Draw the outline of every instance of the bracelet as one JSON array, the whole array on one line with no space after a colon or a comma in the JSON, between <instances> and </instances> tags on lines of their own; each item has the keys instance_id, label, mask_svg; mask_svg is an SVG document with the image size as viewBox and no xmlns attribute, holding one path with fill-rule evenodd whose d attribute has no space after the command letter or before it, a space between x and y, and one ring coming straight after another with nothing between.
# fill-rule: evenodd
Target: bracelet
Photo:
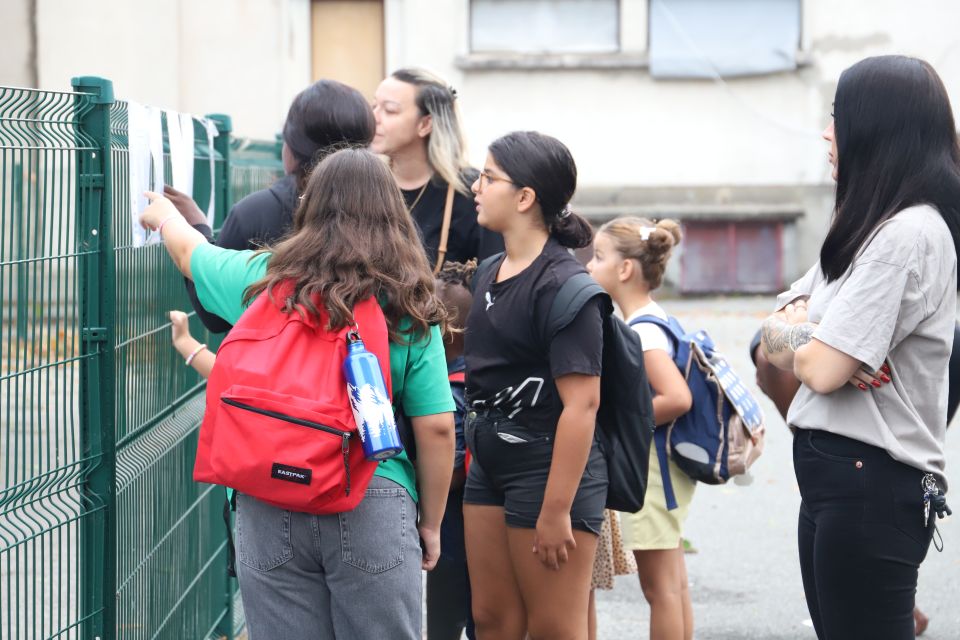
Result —
<instances>
[{"instance_id":1,"label":"bracelet","mask_svg":"<svg viewBox=\"0 0 960 640\"><path fill-rule=\"evenodd\" d=\"M162 235L162 231L164 227L170 220L181 217L183 217L178 214L173 214L164 219L161 223L157 226L156 231L158 234Z\"/></svg>"},{"instance_id":2,"label":"bracelet","mask_svg":"<svg viewBox=\"0 0 960 640\"><path fill-rule=\"evenodd\" d=\"M190 366L195 357L203 350L207 349L207 344L201 344L195 348L191 354L186 358L185 362L185 366Z\"/></svg>"}]
</instances>

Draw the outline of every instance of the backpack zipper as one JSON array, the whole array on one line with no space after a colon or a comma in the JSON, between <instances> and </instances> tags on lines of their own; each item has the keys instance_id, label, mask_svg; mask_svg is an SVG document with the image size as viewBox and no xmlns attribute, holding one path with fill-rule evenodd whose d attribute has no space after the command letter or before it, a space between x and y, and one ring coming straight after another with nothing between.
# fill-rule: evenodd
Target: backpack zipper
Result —
<instances>
[{"instance_id":1,"label":"backpack zipper","mask_svg":"<svg viewBox=\"0 0 960 640\"><path fill-rule=\"evenodd\" d=\"M346 477L345 495L349 495L351 489L349 459L349 440L353 434L349 432L315 422L293 417L282 413L256 407L246 404L230 398L221 398L222 402L230 406L283 421L332 434L340 437L342 441L341 448Z\"/></svg>"}]
</instances>

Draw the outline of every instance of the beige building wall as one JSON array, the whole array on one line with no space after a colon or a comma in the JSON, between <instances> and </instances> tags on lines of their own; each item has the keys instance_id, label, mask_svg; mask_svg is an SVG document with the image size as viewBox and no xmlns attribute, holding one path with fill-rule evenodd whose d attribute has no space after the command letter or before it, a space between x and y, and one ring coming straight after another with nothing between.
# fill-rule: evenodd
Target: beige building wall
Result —
<instances>
[{"instance_id":1,"label":"beige building wall","mask_svg":"<svg viewBox=\"0 0 960 640\"><path fill-rule=\"evenodd\" d=\"M800 214L798 222L785 239L787 279L799 274L815 257L832 207L832 187L821 132L828 122L837 79L843 69L866 56L898 52L922 57L933 63L945 80L955 105L960 103L960 5L929 0L907 3L896 0L803 0L801 60L804 66L793 72L719 82L708 80L652 80L646 65L648 0L620 0L620 53L607 56L565 56L544 61L533 56L473 56L469 50L469 0L386 0L387 69L424 65L445 77L459 92L473 163L483 163L485 145L498 136L514 129L535 129L557 136L573 150L580 174L578 202L583 211L601 218L626 213L715 217Z\"/></svg>"},{"instance_id":2,"label":"beige building wall","mask_svg":"<svg viewBox=\"0 0 960 640\"><path fill-rule=\"evenodd\" d=\"M310 0L43 0L13 0L0 5L0 35L4 36L5 59L0 62L0 81L4 84L29 84L50 90L68 90L72 76L97 75L112 79L116 97L199 114L224 111L233 117L234 130L242 135L272 138L280 129L292 97L310 82ZM30 82L30 6L35 7L36 43L33 59L37 77Z\"/></svg>"},{"instance_id":3,"label":"beige building wall","mask_svg":"<svg viewBox=\"0 0 960 640\"><path fill-rule=\"evenodd\" d=\"M3 44L3 54L0 58L0 84L9 86L30 87L35 85L34 49L32 15L32 0L9 0L0 7L0 40Z\"/></svg>"}]
</instances>

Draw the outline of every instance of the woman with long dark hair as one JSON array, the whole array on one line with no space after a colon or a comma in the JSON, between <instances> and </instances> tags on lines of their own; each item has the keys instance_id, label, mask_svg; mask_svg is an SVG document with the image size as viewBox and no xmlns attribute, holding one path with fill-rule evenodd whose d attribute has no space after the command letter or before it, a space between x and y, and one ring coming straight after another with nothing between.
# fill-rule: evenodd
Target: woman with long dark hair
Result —
<instances>
[{"instance_id":1,"label":"woman with long dark hair","mask_svg":"<svg viewBox=\"0 0 960 640\"><path fill-rule=\"evenodd\" d=\"M602 346L602 309L599 297L587 303L568 326L549 336L542 327L561 284L585 269L568 250L587 246L593 237L589 224L567 207L576 187L576 167L568 149L559 140L534 132L515 132L491 143L485 166L473 186L480 225L502 234L507 248L503 256L474 275L475 292L465 338L467 399L466 440L473 457L465 487L464 508L467 553L477 634L480 639L587 638L587 610L594 557L603 518L608 483L606 464L593 433L599 401Z\"/></svg>"},{"instance_id":2,"label":"woman with long dark hair","mask_svg":"<svg viewBox=\"0 0 960 640\"><path fill-rule=\"evenodd\" d=\"M793 372L802 383L788 410L787 422L794 429L794 464L802 499L798 526L799 552L806 599L819 638L911 638L918 568L926 555L942 503L935 495L946 491L944 451L947 401L947 369L953 341L957 296L957 248L960 243L960 159L953 115L945 88L933 68L924 61L901 56L867 58L842 73L836 91L833 120L824 133L837 186L835 212L817 264L778 299L778 310L763 323L762 342L769 361Z\"/></svg>"},{"instance_id":3,"label":"woman with long dark hair","mask_svg":"<svg viewBox=\"0 0 960 640\"><path fill-rule=\"evenodd\" d=\"M453 404L439 326L446 316L413 224L387 167L372 152L346 148L327 157L311 172L289 236L265 251L232 251L212 245L186 223L168 199L151 194L153 202L141 215L142 224L159 229L166 247L179 270L196 282L198 295L205 308L234 323L258 294L271 296L277 288L292 282L294 295L274 300L283 313L306 313L329 319L329 329L339 331L353 324L353 307L373 296L381 305L389 338L389 362L394 402L403 401L421 457L415 470L405 452L379 463L362 501L352 511L323 516L287 511L244 494L237 497L237 535L238 575L250 638L421 638L421 569L433 569L440 554L440 527L453 469L454 447ZM187 360L204 357L204 371L214 364L200 345ZM323 309L318 309L313 296L319 296Z\"/></svg>"}]
</instances>

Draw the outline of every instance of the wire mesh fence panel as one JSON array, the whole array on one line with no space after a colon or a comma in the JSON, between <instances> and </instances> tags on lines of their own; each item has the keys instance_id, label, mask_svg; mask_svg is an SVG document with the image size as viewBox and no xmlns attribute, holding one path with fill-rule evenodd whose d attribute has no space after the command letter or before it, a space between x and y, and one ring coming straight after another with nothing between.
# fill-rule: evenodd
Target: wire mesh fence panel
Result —
<instances>
[{"instance_id":1,"label":"wire mesh fence panel","mask_svg":"<svg viewBox=\"0 0 960 640\"><path fill-rule=\"evenodd\" d=\"M79 173L78 154L94 152L96 145L78 126L80 118L92 108L88 96L0 87L0 639L82 638L82 622L100 613L83 605L85 587L80 578L80 529L105 506L84 494L83 486L88 475L102 460L86 455L81 441L78 391L81 360L92 357L81 349L80 262L92 253L77 240L75 221Z\"/></svg>"},{"instance_id":2,"label":"wire mesh fence panel","mask_svg":"<svg viewBox=\"0 0 960 640\"><path fill-rule=\"evenodd\" d=\"M111 147L113 174L113 195L115 334L114 338L117 460L117 633L122 638L203 638L229 616L229 594L226 572L226 538L222 515L224 489L192 482L197 430L203 411L203 380L183 362L172 346L168 310L191 310L182 278L160 243L134 246L135 212L131 210L127 104L116 101L111 111ZM194 192L201 208L206 208L223 175L222 161L207 142L206 130L198 120L194 131L204 131L195 144ZM191 329L202 342L213 342L194 318ZM165 149L169 150L168 127L164 127ZM169 176L169 152L164 161Z\"/></svg>"},{"instance_id":3,"label":"wire mesh fence panel","mask_svg":"<svg viewBox=\"0 0 960 640\"><path fill-rule=\"evenodd\" d=\"M77 77L73 92L50 92L0 87L0 639L69 638L188 638L231 637L243 624L235 586L226 576L227 552L224 489L192 482L192 473L199 425L204 409L204 382L172 348L169 309L191 310L183 281L161 243L140 244L133 239L136 220L131 191L129 103L114 100L109 80ZM199 208L216 214L210 220L219 228L232 202L267 186L283 173L277 144L270 142L232 140L228 116L193 120L193 192ZM180 116L167 111L163 117L164 175L171 175L169 117ZM191 312L191 333L214 349L218 343ZM232 152L240 165L229 164Z\"/></svg>"}]
</instances>

